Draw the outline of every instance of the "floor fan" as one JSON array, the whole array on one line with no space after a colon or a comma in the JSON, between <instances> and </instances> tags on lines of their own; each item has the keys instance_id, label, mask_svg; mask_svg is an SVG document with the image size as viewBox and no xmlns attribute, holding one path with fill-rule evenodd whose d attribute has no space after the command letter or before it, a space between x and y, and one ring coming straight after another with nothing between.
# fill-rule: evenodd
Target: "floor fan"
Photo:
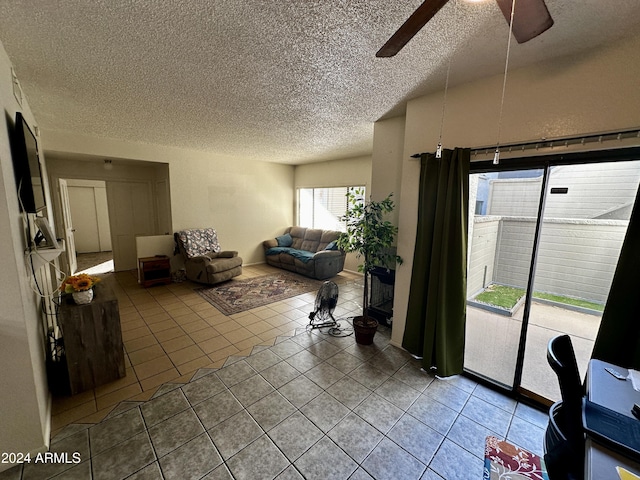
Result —
<instances>
[{"instance_id":1,"label":"floor fan","mask_svg":"<svg viewBox=\"0 0 640 480\"><path fill-rule=\"evenodd\" d=\"M309 314L309 328L322 328L324 327L335 328L339 325L333 315L338 299L338 287L336 283L332 281L326 281L318 291L315 302L315 310Z\"/></svg>"}]
</instances>

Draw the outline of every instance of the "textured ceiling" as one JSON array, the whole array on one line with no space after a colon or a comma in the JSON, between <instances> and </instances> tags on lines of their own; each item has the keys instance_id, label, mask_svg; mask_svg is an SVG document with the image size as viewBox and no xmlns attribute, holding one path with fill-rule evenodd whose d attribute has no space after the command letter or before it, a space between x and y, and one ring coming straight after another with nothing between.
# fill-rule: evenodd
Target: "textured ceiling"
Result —
<instances>
[{"instance_id":1,"label":"textured ceiling","mask_svg":"<svg viewBox=\"0 0 640 480\"><path fill-rule=\"evenodd\" d=\"M296 164L370 154L374 121L403 113L407 100L443 88L449 58L453 58L450 77L453 85L503 71L508 26L494 1L471 3L451 0L395 58L375 59L375 52L421 2L378 0L291 1L255 0L201 0L195 1L131 0L7 0L0 3L0 39L9 56L40 128L45 131L60 131L196 149L237 158ZM510 69L588 49L631 33L640 23L640 11L637 0L546 0L556 25L539 37L523 45L512 42Z\"/></svg>"}]
</instances>

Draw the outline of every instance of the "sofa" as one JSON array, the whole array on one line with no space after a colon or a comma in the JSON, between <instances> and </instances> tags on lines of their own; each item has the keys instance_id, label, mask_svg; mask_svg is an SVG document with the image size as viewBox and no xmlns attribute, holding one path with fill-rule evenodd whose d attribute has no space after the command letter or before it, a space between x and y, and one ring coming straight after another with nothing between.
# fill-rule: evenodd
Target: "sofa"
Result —
<instances>
[{"instance_id":1,"label":"sofa","mask_svg":"<svg viewBox=\"0 0 640 480\"><path fill-rule=\"evenodd\" d=\"M242 273L242 259L236 251L223 251L219 243L216 230L212 228L192 229L179 231L174 234L174 238L179 251L184 259L187 280L211 285L226 281Z\"/></svg>"},{"instance_id":2,"label":"sofa","mask_svg":"<svg viewBox=\"0 0 640 480\"><path fill-rule=\"evenodd\" d=\"M273 266L295 272L313 278L321 280L331 278L343 270L346 253L337 248L336 241L341 232L336 231L315 229L293 226L286 229L283 234L275 238L263 242L266 263Z\"/></svg>"}]
</instances>

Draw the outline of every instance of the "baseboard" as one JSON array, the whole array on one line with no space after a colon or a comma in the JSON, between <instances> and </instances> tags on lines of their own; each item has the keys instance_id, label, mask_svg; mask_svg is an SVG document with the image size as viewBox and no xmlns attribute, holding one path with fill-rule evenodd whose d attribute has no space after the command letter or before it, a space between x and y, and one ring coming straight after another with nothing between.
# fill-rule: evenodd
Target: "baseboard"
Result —
<instances>
[{"instance_id":1,"label":"baseboard","mask_svg":"<svg viewBox=\"0 0 640 480\"><path fill-rule=\"evenodd\" d=\"M261 262L247 263L243 263L243 268L244 266L248 267L262 265L266 265L266 260ZM355 271L347 269L343 269L342 271L352 274L360 276L363 276L362 272ZM276 268L278 267L273 267Z\"/></svg>"},{"instance_id":2,"label":"baseboard","mask_svg":"<svg viewBox=\"0 0 640 480\"><path fill-rule=\"evenodd\" d=\"M248 267L260 265L264 265L267 263L264 261L261 262L245 263L242 264L243 267L246 266Z\"/></svg>"},{"instance_id":3,"label":"baseboard","mask_svg":"<svg viewBox=\"0 0 640 480\"><path fill-rule=\"evenodd\" d=\"M363 276L363 273L361 272L351 270L347 269L343 269L342 271L357 275L362 276Z\"/></svg>"}]
</instances>

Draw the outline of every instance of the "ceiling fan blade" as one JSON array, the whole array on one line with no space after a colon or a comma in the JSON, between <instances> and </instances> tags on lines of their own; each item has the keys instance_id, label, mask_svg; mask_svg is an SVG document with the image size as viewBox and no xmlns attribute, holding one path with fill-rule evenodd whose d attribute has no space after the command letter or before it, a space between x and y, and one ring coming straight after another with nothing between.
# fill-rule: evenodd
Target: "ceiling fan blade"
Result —
<instances>
[{"instance_id":1,"label":"ceiling fan blade","mask_svg":"<svg viewBox=\"0 0 640 480\"><path fill-rule=\"evenodd\" d=\"M376 54L376 57L391 57L397 54L417 33L449 0L425 0L380 49Z\"/></svg>"},{"instance_id":2,"label":"ceiling fan blade","mask_svg":"<svg viewBox=\"0 0 640 480\"><path fill-rule=\"evenodd\" d=\"M524 43L539 35L551 27L554 22L545 4L544 0L517 0L515 4L512 32L518 43ZM512 0L496 0L496 1L509 24L511 17Z\"/></svg>"}]
</instances>

